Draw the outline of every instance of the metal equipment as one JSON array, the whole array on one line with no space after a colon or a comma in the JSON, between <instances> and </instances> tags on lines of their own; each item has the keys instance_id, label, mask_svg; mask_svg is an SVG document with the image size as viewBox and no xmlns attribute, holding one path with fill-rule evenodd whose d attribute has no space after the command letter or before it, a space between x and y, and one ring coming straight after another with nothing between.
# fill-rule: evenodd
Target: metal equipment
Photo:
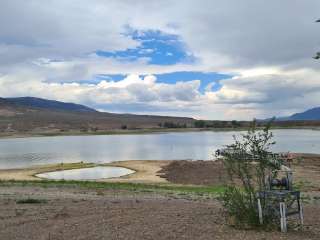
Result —
<instances>
[{"instance_id":1,"label":"metal equipment","mask_svg":"<svg viewBox=\"0 0 320 240\"><path fill-rule=\"evenodd\" d=\"M273 217L275 216L280 218L280 224L282 233L287 231L287 217L293 215L299 215L300 224L303 225L303 211L301 202L300 191L293 190L293 172L288 166L282 165L280 170L270 173L266 180L266 190L257 192L259 220L262 225L264 221L264 217L272 216ZM283 176L280 179L275 177L281 175Z\"/></svg>"}]
</instances>

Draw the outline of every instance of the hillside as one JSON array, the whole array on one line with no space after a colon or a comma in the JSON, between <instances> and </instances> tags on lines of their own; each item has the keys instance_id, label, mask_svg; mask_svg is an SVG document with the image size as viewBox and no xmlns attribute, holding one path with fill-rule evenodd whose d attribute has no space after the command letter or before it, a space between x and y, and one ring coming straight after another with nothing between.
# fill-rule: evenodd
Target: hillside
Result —
<instances>
[{"instance_id":1,"label":"hillside","mask_svg":"<svg viewBox=\"0 0 320 240\"><path fill-rule=\"evenodd\" d=\"M158 129L183 128L212 129L234 129L247 128L251 125L251 121L226 121L196 120L192 118L146 115L124 114L120 114L101 112L83 105L76 104L29 97L21 98L0 98L0 136L17 135L59 134L94 133L102 133L121 130ZM312 109L300 114L295 114L288 118L278 118L273 124L273 126L282 128L291 127L320 127L320 118L311 119L317 115L315 114L319 109ZM258 126L263 126L267 121L258 121ZM309 120L304 120L307 115Z\"/></svg>"},{"instance_id":2,"label":"hillside","mask_svg":"<svg viewBox=\"0 0 320 240\"><path fill-rule=\"evenodd\" d=\"M286 117L281 117L275 119L278 121L305 121L316 120L320 120L320 107L315 107L317 108L313 108L300 113L296 113L290 116Z\"/></svg>"},{"instance_id":3,"label":"hillside","mask_svg":"<svg viewBox=\"0 0 320 240\"><path fill-rule=\"evenodd\" d=\"M9 103L21 106L35 108L40 108L50 110L62 110L66 111L85 112L96 112L96 110L79 104L61 102L57 101L38 98L32 97L21 97L19 98L7 98L3 100L8 102Z\"/></svg>"},{"instance_id":4,"label":"hillside","mask_svg":"<svg viewBox=\"0 0 320 240\"><path fill-rule=\"evenodd\" d=\"M194 119L190 118L177 117L157 116L126 114L116 114L97 111L91 108L81 105L75 104L36 98L25 97L23 98L0 98L0 132L5 133L49 133L73 131L88 132L96 132L117 129L130 129L153 128L158 128L166 123L171 123L178 126L192 126Z\"/></svg>"},{"instance_id":5,"label":"hillside","mask_svg":"<svg viewBox=\"0 0 320 240\"><path fill-rule=\"evenodd\" d=\"M313 108L301 113L297 113L290 116L290 120L320 120L320 107L316 107L318 108Z\"/></svg>"}]
</instances>

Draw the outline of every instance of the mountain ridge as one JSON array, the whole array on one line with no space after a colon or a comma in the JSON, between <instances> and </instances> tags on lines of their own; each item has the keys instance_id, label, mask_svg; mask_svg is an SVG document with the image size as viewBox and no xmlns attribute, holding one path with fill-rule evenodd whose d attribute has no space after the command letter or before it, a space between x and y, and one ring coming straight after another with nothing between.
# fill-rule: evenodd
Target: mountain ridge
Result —
<instances>
[{"instance_id":1,"label":"mountain ridge","mask_svg":"<svg viewBox=\"0 0 320 240\"><path fill-rule=\"evenodd\" d=\"M274 120L279 121L307 121L316 120L320 120L320 107L316 107L309 109L305 111L299 113L295 113L289 116L285 117L279 117Z\"/></svg>"},{"instance_id":2,"label":"mountain ridge","mask_svg":"<svg viewBox=\"0 0 320 240\"><path fill-rule=\"evenodd\" d=\"M5 98L2 98L3 101L7 103L24 107L39 108L49 110L71 111L80 112L98 112L98 111L92 108L88 107L84 105L72 103L46 99L33 97L27 97L29 96L25 97Z\"/></svg>"},{"instance_id":3,"label":"mountain ridge","mask_svg":"<svg viewBox=\"0 0 320 240\"><path fill-rule=\"evenodd\" d=\"M76 132L100 132L118 129L133 129L160 128L163 126L175 126L178 128L193 126L194 118L148 115L122 114L105 112L101 112L89 107L83 105L71 103L67 103L51 100L29 97L23 97L21 98L0 98L0 133L15 132L19 133L36 132L43 132L54 133L75 131Z\"/></svg>"}]
</instances>

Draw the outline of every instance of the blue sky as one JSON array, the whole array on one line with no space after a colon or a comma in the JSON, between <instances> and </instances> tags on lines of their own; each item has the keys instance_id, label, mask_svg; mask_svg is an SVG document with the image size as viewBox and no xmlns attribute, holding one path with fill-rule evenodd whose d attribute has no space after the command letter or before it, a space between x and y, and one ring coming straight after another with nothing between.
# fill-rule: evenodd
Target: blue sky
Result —
<instances>
[{"instance_id":1,"label":"blue sky","mask_svg":"<svg viewBox=\"0 0 320 240\"><path fill-rule=\"evenodd\" d=\"M228 79L234 76L230 75L211 72L206 72L184 71L178 71L176 72L167 73L159 74L153 74L157 77L157 82L160 83L174 84L177 82L184 82L196 80L200 80L201 82L199 90L201 93L205 92L206 88L209 84L213 83L210 90L214 91L218 91L221 87L220 80ZM113 81L121 81L127 76L123 74L98 74L94 80L86 81L93 83L93 82L97 83L102 80ZM142 78L145 75L141 75Z\"/></svg>"},{"instance_id":2,"label":"blue sky","mask_svg":"<svg viewBox=\"0 0 320 240\"><path fill-rule=\"evenodd\" d=\"M196 57L191 54L187 49L184 43L180 40L178 36L173 34L167 34L160 31L139 31L129 28L127 35L133 39L139 41L141 45L136 48L131 48L124 51L116 51L110 52L98 50L96 54L101 57L118 59L122 61L135 61L141 58L146 58L149 65L163 65L186 64L192 64L197 61ZM219 80L230 78L233 76L229 75L212 72L181 71L176 72L174 72L159 74L154 74L157 78L157 82L162 83L173 84L177 82L185 81L200 80L201 84L199 90L202 94L208 85L209 84L214 83L210 89L217 92L221 87ZM120 81L127 75L123 74L98 74L95 81L104 80Z\"/></svg>"},{"instance_id":3,"label":"blue sky","mask_svg":"<svg viewBox=\"0 0 320 240\"><path fill-rule=\"evenodd\" d=\"M177 35L170 34L166 34L160 31L139 31L131 29L126 35L134 40L139 42L141 44L136 48L130 48L123 51L103 51L99 50L95 52L98 56L110 58L111 57L125 61L134 61L140 58L144 58L148 59L148 64L161 65L171 65L179 63L192 63L196 61L196 58L192 54L187 51L185 44L181 41Z\"/></svg>"},{"instance_id":4,"label":"blue sky","mask_svg":"<svg viewBox=\"0 0 320 240\"><path fill-rule=\"evenodd\" d=\"M198 1L176 0L150 1L116 1L86 0L72 1L56 0L49 3L43 1L1 0L0 8L0 97L32 96L83 104L98 108L103 111L110 111L165 115L174 115L213 119L241 119L264 118L276 115L283 116L318 106L320 97L319 62L311 58L320 48L320 24L315 22L319 17L320 0L296 1L292 5L292 0L272 1L254 1L248 2L235 0L227 1L208 0Z\"/></svg>"}]
</instances>

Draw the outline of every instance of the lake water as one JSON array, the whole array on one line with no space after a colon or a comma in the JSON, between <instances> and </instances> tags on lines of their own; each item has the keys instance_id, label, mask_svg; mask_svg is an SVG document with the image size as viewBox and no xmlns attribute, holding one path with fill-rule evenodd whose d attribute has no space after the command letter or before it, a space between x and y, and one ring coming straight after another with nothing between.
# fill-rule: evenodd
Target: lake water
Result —
<instances>
[{"instance_id":1,"label":"lake water","mask_svg":"<svg viewBox=\"0 0 320 240\"><path fill-rule=\"evenodd\" d=\"M6 139L0 139L0 168L9 168L26 167L34 165L53 163L84 162L105 163L122 160L167 160L192 159L196 160L200 159L204 160L213 159L213 154L215 150L233 142L232 136L241 134L238 132L211 132L188 132L178 133L122 135L71 136L41 137ZM274 135L277 142L274 150L279 152L292 151L290 152L320 153L320 131L312 130L273 130Z\"/></svg>"},{"instance_id":2,"label":"lake water","mask_svg":"<svg viewBox=\"0 0 320 240\"><path fill-rule=\"evenodd\" d=\"M120 167L109 167L97 166L99 167L85 168L81 169L77 169L58 171L51 172L38 174L36 176L41 178L59 180L92 180L108 178L114 178L119 177L133 173L134 173L134 171L126 168Z\"/></svg>"}]
</instances>

